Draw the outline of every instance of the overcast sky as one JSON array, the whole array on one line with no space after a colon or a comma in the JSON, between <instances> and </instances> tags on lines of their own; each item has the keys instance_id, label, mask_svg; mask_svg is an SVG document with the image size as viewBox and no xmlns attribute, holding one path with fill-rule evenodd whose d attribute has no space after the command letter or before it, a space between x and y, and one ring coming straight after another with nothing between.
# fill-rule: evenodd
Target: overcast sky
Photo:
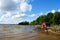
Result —
<instances>
[{"instance_id":1,"label":"overcast sky","mask_svg":"<svg viewBox=\"0 0 60 40\"><path fill-rule=\"evenodd\" d=\"M55 13L53 12L58 11L60 12L60 0L0 0L0 24L16 24L23 21L29 21L30 22L36 19L38 16L45 15L49 12Z\"/></svg>"}]
</instances>

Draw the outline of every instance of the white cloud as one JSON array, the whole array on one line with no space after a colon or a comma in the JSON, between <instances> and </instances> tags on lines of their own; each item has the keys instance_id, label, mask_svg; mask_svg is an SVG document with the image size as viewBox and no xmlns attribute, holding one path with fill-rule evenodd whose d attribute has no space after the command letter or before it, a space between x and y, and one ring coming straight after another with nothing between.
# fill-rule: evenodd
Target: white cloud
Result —
<instances>
[{"instance_id":1,"label":"white cloud","mask_svg":"<svg viewBox=\"0 0 60 40\"><path fill-rule=\"evenodd\" d=\"M32 10L32 6L33 5L29 4L28 3L29 0L0 0L0 14L3 14L1 15L0 16L0 23L8 23L9 22L10 23L14 21L14 20L18 22L20 22L17 20L21 20L19 19L25 16L26 16L25 12L30 11ZM32 0L30 0L30 1L31 1Z\"/></svg>"},{"instance_id":2,"label":"white cloud","mask_svg":"<svg viewBox=\"0 0 60 40\"><path fill-rule=\"evenodd\" d=\"M0 0L0 6L2 6L2 2Z\"/></svg>"},{"instance_id":3,"label":"white cloud","mask_svg":"<svg viewBox=\"0 0 60 40\"><path fill-rule=\"evenodd\" d=\"M31 11L32 7L32 5L30 4L28 4L27 0L5 0L7 1L3 0L0 0L1 4L0 2L0 9L6 11L14 11L20 9L21 12ZM16 4L16 2L17 2L17 3ZM20 7L19 8L19 6L20 6Z\"/></svg>"},{"instance_id":4,"label":"white cloud","mask_svg":"<svg viewBox=\"0 0 60 40\"><path fill-rule=\"evenodd\" d=\"M11 17L13 18L11 19L15 20L22 17L26 16L26 14L17 14Z\"/></svg>"},{"instance_id":5,"label":"white cloud","mask_svg":"<svg viewBox=\"0 0 60 40\"><path fill-rule=\"evenodd\" d=\"M18 0L12 0L16 3L18 3L20 1Z\"/></svg>"},{"instance_id":6,"label":"white cloud","mask_svg":"<svg viewBox=\"0 0 60 40\"><path fill-rule=\"evenodd\" d=\"M52 14L53 13L57 12L55 10L51 10Z\"/></svg>"},{"instance_id":7,"label":"white cloud","mask_svg":"<svg viewBox=\"0 0 60 40\"><path fill-rule=\"evenodd\" d=\"M40 11L39 16L43 15L43 12L41 12Z\"/></svg>"},{"instance_id":8,"label":"white cloud","mask_svg":"<svg viewBox=\"0 0 60 40\"><path fill-rule=\"evenodd\" d=\"M35 17L37 15L34 14L30 14L32 15L28 15L28 17Z\"/></svg>"},{"instance_id":9,"label":"white cloud","mask_svg":"<svg viewBox=\"0 0 60 40\"><path fill-rule=\"evenodd\" d=\"M11 13L10 12L6 12L5 16L11 16Z\"/></svg>"},{"instance_id":10,"label":"white cloud","mask_svg":"<svg viewBox=\"0 0 60 40\"><path fill-rule=\"evenodd\" d=\"M15 3L11 0L0 0L2 4L0 7L1 10L5 11L9 11L16 10L17 6L16 7L16 3Z\"/></svg>"},{"instance_id":11,"label":"white cloud","mask_svg":"<svg viewBox=\"0 0 60 40\"><path fill-rule=\"evenodd\" d=\"M60 9L57 11L60 12Z\"/></svg>"},{"instance_id":12,"label":"white cloud","mask_svg":"<svg viewBox=\"0 0 60 40\"><path fill-rule=\"evenodd\" d=\"M43 12L42 12L35 14L36 13L29 15L26 16L31 17L33 18L34 16L36 18L42 15L44 15Z\"/></svg>"},{"instance_id":13,"label":"white cloud","mask_svg":"<svg viewBox=\"0 0 60 40\"><path fill-rule=\"evenodd\" d=\"M54 10L50 10L45 13L45 15L46 15L51 12L54 13L57 11L53 9Z\"/></svg>"},{"instance_id":14,"label":"white cloud","mask_svg":"<svg viewBox=\"0 0 60 40\"><path fill-rule=\"evenodd\" d=\"M32 9L32 5L29 4L25 2L20 4L20 9L22 12L31 11Z\"/></svg>"},{"instance_id":15,"label":"white cloud","mask_svg":"<svg viewBox=\"0 0 60 40\"><path fill-rule=\"evenodd\" d=\"M1 9L0 11L1 13Z\"/></svg>"},{"instance_id":16,"label":"white cloud","mask_svg":"<svg viewBox=\"0 0 60 40\"><path fill-rule=\"evenodd\" d=\"M0 17L0 21L7 21L11 15L11 13L10 12L6 12L5 14Z\"/></svg>"}]
</instances>

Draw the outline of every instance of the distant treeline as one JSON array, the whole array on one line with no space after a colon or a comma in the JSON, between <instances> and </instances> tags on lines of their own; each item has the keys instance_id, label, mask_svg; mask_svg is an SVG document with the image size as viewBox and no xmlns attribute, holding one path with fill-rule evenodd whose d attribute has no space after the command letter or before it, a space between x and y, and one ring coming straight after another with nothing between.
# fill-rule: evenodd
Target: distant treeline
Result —
<instances>
[{"instance_id":1,"label":"distant treeline","mask_svg":"<svg viewBox=\"0 0 60 40\"><path fill-rule=\"evenodd\" d=\"M29 25L29 22L25 21L23 22L21 22L17 25Z\"/></svg>"},{"instance_id":2,"label":"distant treeline","mask_svg":"<svg viewBox=\"0 0 60 40\"><path fill-rule=\"evenodd\" d=\"M56 12L54 13L50 12L46 15L42 15L40 16L35 20L34 20L30 23L26 21L27 22L24 22L18 23L24 25L25 24L26 25L30 25L28 24L33 25L39 25L43 22L47 22L51 24L49 25L59 25L60 23L60 12Z\"/></svg>"}]
</instances>

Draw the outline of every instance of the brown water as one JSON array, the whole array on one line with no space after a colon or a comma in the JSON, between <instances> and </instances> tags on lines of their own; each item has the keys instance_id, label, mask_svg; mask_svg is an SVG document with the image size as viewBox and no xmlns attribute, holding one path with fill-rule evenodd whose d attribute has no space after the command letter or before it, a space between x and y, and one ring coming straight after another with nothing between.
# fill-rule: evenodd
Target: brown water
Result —
<instances>
[{"instance_id":1,"label":"brown water","mask_svg":"<svg viewBox=\"0 0 60 40\"><path fill-rule=\"evenodd\" d=\"M51 35L46 34L42 33L41 34L38 30L38 32L35 30L34 29L35 27L34 26L26 25L25 26L21 25L0 25L0 40L60 40L60 37Z\"/></svg>"}]
</instances>

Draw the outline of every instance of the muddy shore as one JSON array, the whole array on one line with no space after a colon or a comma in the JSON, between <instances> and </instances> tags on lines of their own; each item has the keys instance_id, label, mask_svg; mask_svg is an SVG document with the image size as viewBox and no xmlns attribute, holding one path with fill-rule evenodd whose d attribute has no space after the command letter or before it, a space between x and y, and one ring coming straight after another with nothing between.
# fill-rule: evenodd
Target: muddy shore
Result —
<instances>
[{"instance_id":1,"label":"muddy shore","mask_svg":"<svg viewBox=\"0 0 60 40\"><path fill-rule=\"evenodd\" d=\"M17 36L7 35L4 37L0 38L0 40L60 40L60 36L56 35L43 33L41 32L34 33L30 32L32 33L28 33L22 36ZM19 33L18 35L20 35Z\"/></svg>"}]
</instances>

